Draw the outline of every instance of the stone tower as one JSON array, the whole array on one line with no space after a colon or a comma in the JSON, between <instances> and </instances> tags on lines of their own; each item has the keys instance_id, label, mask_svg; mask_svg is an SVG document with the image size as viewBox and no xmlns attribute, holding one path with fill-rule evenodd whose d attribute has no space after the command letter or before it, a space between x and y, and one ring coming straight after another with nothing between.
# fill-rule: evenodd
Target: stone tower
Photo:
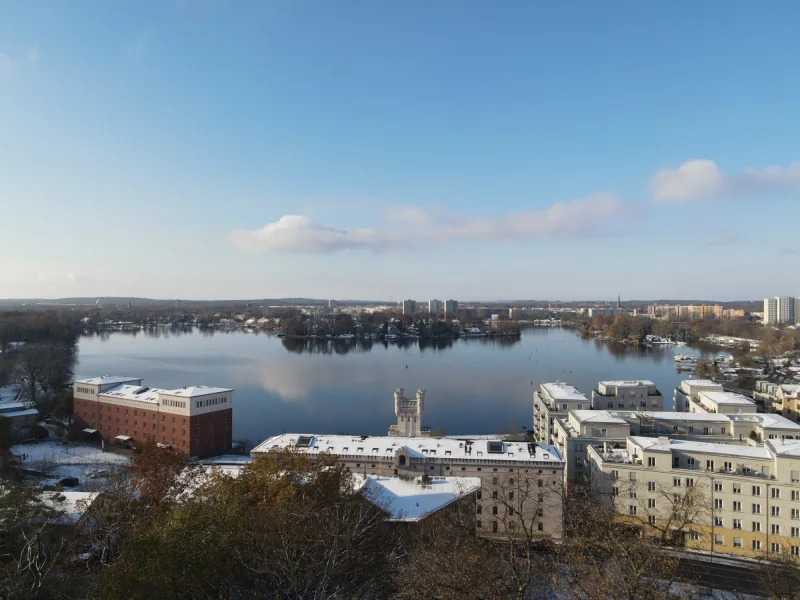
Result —
<instances>
[{"instance_id":1,"label":"stone tower","mask_svg":"<svg viewBox=\"0 0 800 600\"><path fill-rule=\"evenodd\" d=\"M392 425L389 429L389 436L415 437L422 435L425 390L419 389L416 394L416 398L408 398L404 396L404 389L399 387L394 394L395 412L397 419L397 425Z\"/></svg>"}]
</instances>

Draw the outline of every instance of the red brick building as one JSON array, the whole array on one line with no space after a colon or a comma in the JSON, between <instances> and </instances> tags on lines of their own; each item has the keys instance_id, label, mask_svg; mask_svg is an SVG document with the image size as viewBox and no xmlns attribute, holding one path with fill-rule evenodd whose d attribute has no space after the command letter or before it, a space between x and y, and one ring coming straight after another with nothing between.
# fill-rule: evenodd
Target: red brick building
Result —
<instances>
[{"instance_id":1,"label":"red brick building","mask_svg":"<svg viewBox=\"0 0 800 600\"><path fill-rule=\"evenodd\" d=\"M88 433L97 433L108 443L123 443L129 445L139 445L153 440L193 457L215 456L230 451L232 444L232 389L201 386L193 386L169 390L143 386L141 378L113 376L103 376L75 381L73 385L74 397L73 419Z\"/></svg>"}]
</instances>

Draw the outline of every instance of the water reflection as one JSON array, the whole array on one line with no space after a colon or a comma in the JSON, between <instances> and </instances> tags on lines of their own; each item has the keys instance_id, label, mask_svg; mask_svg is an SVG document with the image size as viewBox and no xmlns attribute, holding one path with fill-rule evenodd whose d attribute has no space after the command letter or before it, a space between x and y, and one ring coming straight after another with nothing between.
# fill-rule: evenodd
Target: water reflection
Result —
<instances>
[{"instance_id":1,"label":"water reflection","mask_svg":"<svg viewBox=\"0 0 800 600\"><path fill-rule=\"evenodd\" d=\"M351 352L362 353L380 348L384 349L395 348L407 350L413 348L417 348L422 352L427 350L440 351L453 348L456 344L479 345L489 345L502 348L516 345L520 343L520 338L510 337L474 338L401 338L389 340L383 339L360 338L346 339L312 339L282 338L282 345L289 352L300 354L346 354Z\"/></svg>"},{"instance_id":2,"label":"water reflection","mask_svg":"<svg viewBox=\"0 0 800 600\"><path fill-rule=\"evenodd\" d=\"M513 419L520 425L532 425L532 391L541 383L558 379L569 381L587 394L603 379L652 379L669 401L675 386L686 376L675 372L672 354L694 352L686 348L639 348L627 345L613 345L563 329L525 328L521 337L384 340L310 340L282 339L270 334L235 330L152 328L137 331L93 332L80 338L76 377L113 373L143 377L148 384L165 388L199 384L234 387L234 437L254 440L285 431L330 432L344 431L356 434L383 434L394 419L392 393L397 387L427 389L426 424L444 429L447 433L493 433Z\"/></svg>"}]
</instances>

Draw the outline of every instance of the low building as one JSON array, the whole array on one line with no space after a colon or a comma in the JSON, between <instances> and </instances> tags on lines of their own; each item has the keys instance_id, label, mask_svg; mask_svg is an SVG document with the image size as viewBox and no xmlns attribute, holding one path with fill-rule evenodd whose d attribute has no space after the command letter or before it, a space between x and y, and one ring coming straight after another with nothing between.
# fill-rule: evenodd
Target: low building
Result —
<instances>
[{"instance_id":1,"label":"low building","mask_svg":"<svg viewBox=\"0 0 800 600\"><path fill-rule=\"evenodd\" d=\"M585 410L591 408L591 403L589 399L572 385L562 382L542 383L539 388L533 395L533 418L534 436L536 441L547 444L553 444L553 429L555 419L566 417L569 410Z\"/></svg>"},{"instance_id":2,"label":"low building","mask_svg":"<svg viewBox=\"0 0 800 600\"><path fill-rule=\"evenodd\" d=\"M689 412L700 412L728 414L757 413L757 408L756 403L751 399L743 395L731 392L706 390L698 392L696 399L691 399L689 403Z\"/></svg>"},{"instance_id":3,"label":"low building","mask_svg":"<svg viewBox=\"0 0 800 600\"><path fill-rule=\"evenodd\" d=\"M645 532L650 528L669 527L675 540L692 549L737 555L760 557L764 551L775 552L790 551L792 555L800 556L800 440L768 440L761 446L722 444L660 438L629 436L624 449L606 450L590 447L588 451L592 474L590 481L605 502L615 503L622 519L638 524Z\"/></svg>"},{"instance_id":4,"label":"low building","mask_svg":"<svg viewBox=\"0 0 800 600\"><path fill-rule=\"evenodd\" d=\"M724 391L722 385L710 380L683 380L673 393L674 407L674 411L679 412L690 412L690 401L697 402L700 391Z\"/></svg>"},{"instance_id":5,"label":"low building","mask_svg":"<svg viewBox=\"0 0 800 600\"><path fill-rule=\"evenodd\" d=\"M39 411L28 403L24 402L12 402L0 404L0 417L10 421L12 432L12 439L19 440L29 437L31 427L36 424L40 419Z\"/></svg>"},{"instance_id":6,"label":"low building","mask_svg":"<svg viewBox=\"0 0 800 600\"><path fill-rule=\"evenodd\" d=\"M479 534L485 536L507 536L520 526L520 518L534 528L534 536L543 539L560 539L562 531L562 508L561 493L564 474L564 461L556 448L542 444L506 441L499 439L355 436L307 434L283 434L266 440L251 451L251 457L256 458L273 450L289 449L315 456L325 453L336 455L343 465L353 473L371 477L397 477L415 479L424 475L433 479L459 477L480 479L480 489L476 491L476 527Z\"/></svg>"},{"instance_id":7,"label":"low building","mask_svg":"<svg viewBox=\"0 0 800 600\"><path fill-rule=\"evenodd\" d=\"M584 410L580 411L570 411L568 417L556 419L554 425L554 442L565 461L565 475L567 481L586 480L590 473L587 451L590 446L600 449L624 448L627 436L658 437L739 445L755 445L769 439L800 439L800 425L777 414L732 414L697 412L676 413L665 412Z\"/></svg>"},{"instance_id":8,"label":"low building","mask_svg":"<svg viewBox=\"0 0 800 600\"><path fill-rule=\"evenodd\" d=\"M167 445L189 456L202 457L223 454L232 448L232 389L206 386L192 386L173 389L150 388L142 385L142 378L113 376L101 376L75 381L73 385L73 420L89 435L98 435L107 443L118 443L126 445L140 445L150 441Z\"/></svg>"},{"instance_id":9,"label":"low building","mask_svg":"<svg viewBox=\"0 0 800 600\"><path fill-rule=\"evenodd\" d=\"M777 387L775 394L775 400L772 405L772 409L788 418L796 421L800 421L800 405L798 402L800 399L800 385L796 384L783 384Z\"/></svg>"},{"instance_id":10,"label":"low building","mask_svg":"<svg viewBox=\"0 0 800 600\"><path fill-rule=\"evenodd\" d=\"M616 381L602 381L598 383L598 387L592 391L592 408L596 410L621 410L625 409L636 410L663 411L663 396L652 381L646 380L621 380Z\"/></svg>"}]
</instances>

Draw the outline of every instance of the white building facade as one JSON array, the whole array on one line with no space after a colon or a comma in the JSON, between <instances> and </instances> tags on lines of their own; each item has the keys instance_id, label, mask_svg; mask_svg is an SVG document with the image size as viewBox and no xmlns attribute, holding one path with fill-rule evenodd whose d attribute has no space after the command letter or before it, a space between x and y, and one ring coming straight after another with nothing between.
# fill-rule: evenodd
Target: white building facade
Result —
<instances>
[{"instance_id":1,"label":"white building facade","mask_svg":"<svg viewBox=\"0 0 800 600\"><path fill-rule=\"evenodd\" d=\"M590 447L591 483L606 502L615 503L621 519L640 525L645 532L651 527L669 526L673 536L692 549L747 556L759 556L764 552L788 552L800 557L800 440L767 440L762 446L734 445L629 436L624 449L606 451ZM694 515L686 523L670 522L677 512L690 505L692 510L682 513Z\"/></svg>"},{"instance_id":2,"label":"white building facade","mask_svg":"<svg viewBox=\"0 0 800 600\"><path fill-rule=\"evenodd\" d=\"M481 485L476 494L475 527L479 535L505 537L521 530L521 519L533 532L533 536L542 539L560 539L562 532L562 489L565 464L556 448L541 444L490 439L410 437L411 438L304 434L285 434L270 438L252 450L251 455L254 459L273 450L289 449L315 456L325 453L337 456L342 465L355 474L370 476L391 476L415 478L425 475L432 478L445 477L480 478Z\"/></svg>"},{"instance_id":3,"label":"white building facade","mask_svg":"<svg viewBox=\"0 0 800 600\"><path fill-rule=\"evenodd\" d=\"M800 298L796 298L787 296L780 296L764 299L764 312L763 323L767 325L774 325L787 323L791 324L795 324L800 313Z\"/></svg>"},{"instance_id":4,"label":"white building facade","mask_svg":"<svg viewBox=\"0 0 800 600\"><path fill-rule=\"evenodd\" d=\"M533 395L533 417L534 437L537 442L553 445L554 441L553 433L555 418L565 418L570 410L587 410L591 408L591 401L582 393L573 386L563 382L542 383L539 388Z\"/></svg>"},{"instance_id":5,"label":"white building facade","mask_svg":"<svg viewBox=\"0 0 800 600\"><path fill-rule=\"evenodd\" d=\"M592 391L592 408L596 410L634 410L663 411L663 396L652 381L646 380L626 380L622 381L602 381L598 383L598 387Z\"/></svg>"}]
</instances>

